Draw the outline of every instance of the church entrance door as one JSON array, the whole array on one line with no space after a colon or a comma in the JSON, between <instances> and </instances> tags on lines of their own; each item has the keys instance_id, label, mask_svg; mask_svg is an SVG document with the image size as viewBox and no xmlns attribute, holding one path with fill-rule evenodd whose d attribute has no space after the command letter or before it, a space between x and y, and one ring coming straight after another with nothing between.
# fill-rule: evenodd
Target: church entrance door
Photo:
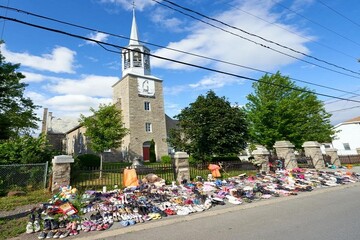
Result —
<instances>
[{"instance_id":1,"label":"church entrance door","mask_svg":"<svg viewBox=\"0 0 360 240\"><path fill-rule=\"evenodd\" d=\"M147 141L143 143L143 161L149 161L150 159L150 148L151 142L149 141Z\"/></svg>"}]
</instances>

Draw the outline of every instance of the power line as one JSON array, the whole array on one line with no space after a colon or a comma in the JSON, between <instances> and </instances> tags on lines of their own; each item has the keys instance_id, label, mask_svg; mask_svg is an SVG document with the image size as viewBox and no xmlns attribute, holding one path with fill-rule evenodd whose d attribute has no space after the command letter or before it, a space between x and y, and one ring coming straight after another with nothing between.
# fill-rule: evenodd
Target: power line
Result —
<instances>
[{"instance_id":1,"label":"power line","mask_svg":"<svg viewBox=\"0 0 360 240\"><path fill-rule=\"evenodd\" d=\"M314 92L309 90L286 86L279 84L266 82L261 80L232 73L227 72L206 67L177 60L164 57L156 55L150 53L146 53L146 55L163 60L169 61L180 64L209 71L218 73L234 77L252 81L254 82L258 82L270 85L288 89L298 91L300 92L313 94L321 96L339 99L345 100L353 102L360 103L360 101L347 99L325 94ZM85 37L71 33L62 31L57 29L47 27L38 25L8 17L0 16L0 18L33 27L64 35L65 35L84 40L93 42L99 44L108 46L120 49L124 49L129 51L136 52L143 54L141 51L124 47L114 44L104 42ZM120 54L122 52L111 51Z\"/></svg>"},{"instance_id":2,"label":"power line","mask_svg":"<svg viewBox=\"0 0 360 240\"><path fill-rule=\"evenodd\" d=\"M352 70L324 60L318 58L307 54L289 47L283 45L255 34L246 31L242 29L228 24L224 22L211 17L209 17L203 14L188 8L186 8L180 5L167 0L163 0L160 2L156 0L151 0L161 5L167 7L173 10L197 20L218 29L231 34L238 37L251 42L262 47L269 49L276 52L287 56L307 63L331 71L350 76L353 76L319 65L302 59L294 56L272 48L268 46L237 34L235 33L205 21L183 12L177 9L167 5L161 2L168 3L189 12L194 13L200 16L237 30L249 35L283 48L302 55L315 60L348 72L355 74L360 75L360 73Z\"/></svg>"},{"instance_id":3,"label":"power line","mask_svg":"<svg viewBox=\"0 0 360 240\"><path fill-rule=\"evenodd\" d=\"M263 18L244 10L241 8L228 4L230 6L244 13L268 23L269 24L273 25L290 33L298 36L309 41L319 45L328 49L336 52L341 54L345 56L353 59L358 60L358 58L342 51L334 48L332 47L315 40L304 36L294 31L292 31L284 27L283 27L275 22L271 22Z\"/></svg>"},{"instance_id":4,"label":"power line","mask_svg":"<svg viewBox=\"0 0 360 240\"><path fill-rule=\"evenodd\" d=\"M87 27L71 23L56 19L37 14L15 8L7 7L0 5L0 8L3 8L29 15L48 20L75 27L95 32L107 34L111 36L118 37L123 39L132 40L131 38L120 35L114 34L109 32L101 31L100 30ZM250 67L230 62L209 57L176 49L159 45L144 41L138 40L140 42L144 44L153 46L166 49L177 52L201 58L218 62L247 69L250 70L256 71L267 74L273 75L276 73L273 73L255 68ZM328 89L345 93L349 94L353 94L353 92L346 91L339 89L310 82L294 78L289 78L295 81L304 83ZM100 44L97 44L103 48L105 47ZM112 51L108 49L104 50ZM360 94L357 95L360 96Z\"/></svg>"},{"instance_id":5,"label":"power line","mask_svg":"<svg viewBox=\"0 0 360 240\"><path fill-rule=\"evenodd\" d=\"M355 91L354 90L353 96L347 97L350 99L354 98L359 97L359 94L354 93L359 91L359 89ZM325 102L323 103L327 105L330 104L335 103L343 100L335 100L333 101ZM341 97L348 95L346 94L344 94L342 95L338 96Z\"/></svg>"},{"instance_id":6,"label":"power line","mask_svg":"<svg viewBox=\"0 0 360 240\"><path fill-rule=\"evenodd\" d=\"M322 1L321 0L317 0L319 3L326 7L340 16L344 18L355 25L359 27L360 27L360 24L347 17L347 16L341 13L335 9L326 4Z\"/></svg>"},{"instance_id":7,"label":"power line","mask_svg":"<svg viewBox=\"0 0 360 240\"><path fill-rule=\"evenodd\" d=\"M355 106L347 108L346 108L334 110L332 111L328 111L328 113L332 113L337 112L349 110L357 108L360 108L360 106Z\"/></svg>"},{"instance_id":8,"label":"power line","mask_svg":"<svg viewBox=\"0 0 360 240\"><path fill-rule=\"evenodd\" d=\"M3 40L3 36L5 28L6 21L4 19L3 24L1 32L1 35L0 39ZM7 16L7 11L9 10L5 9L5 16ZM7 1L7 6L9 6L9 2L10 0Z\"/></svg>"},{"instance_id":9,"label":"power line","mask_svg":"<svg viewBox=\"0 0 360 240\"><path fill-rule=\"evenodd\" d=\"M285 6L278 1L272 0L270 1L272 1L277 5L281 6L282 8L286 9L291 12L301 17L314 24L319 26L328 31L333 33L333 34L337 35L342 38L358 46L360 46L360 43L354 41L345 36L342 35L327 27L306 17L303 15Z\"/></svg>"}]
</instances>

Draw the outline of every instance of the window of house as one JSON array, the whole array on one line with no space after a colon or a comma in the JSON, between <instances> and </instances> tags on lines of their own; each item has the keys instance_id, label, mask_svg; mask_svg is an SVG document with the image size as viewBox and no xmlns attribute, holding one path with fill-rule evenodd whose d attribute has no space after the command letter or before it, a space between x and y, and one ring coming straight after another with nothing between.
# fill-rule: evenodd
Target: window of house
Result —
<instances>
[{"instance_id":1,"label":"window of house","mask_svg":"<svg viewBox=\"0 0 360 240\"><path fill-rule=\"evenodd\" d=\"M146 111L150 111L151 110L150 107L150 102L144 102L144 108Z\"/></svg>"},{"instance_id":2,"label":"window of house","mask_svg":"<svg viewBox=\"0 0 360 240\"><path fill-rule=\"evenodd\" d=\"M343 143L344 149L347 150L351 150L349 143Z\"/></svg>"},{"instance_id":3,"label":"window of house","mask_svg":"<svg viewBox=\"0 0 360 240\"><path fill-rule=\"evenodd\" d=\"M152 124L151 123L147 123L146 122L145 127L146 132L152 132Z\"/></svg>"}]
</instances>

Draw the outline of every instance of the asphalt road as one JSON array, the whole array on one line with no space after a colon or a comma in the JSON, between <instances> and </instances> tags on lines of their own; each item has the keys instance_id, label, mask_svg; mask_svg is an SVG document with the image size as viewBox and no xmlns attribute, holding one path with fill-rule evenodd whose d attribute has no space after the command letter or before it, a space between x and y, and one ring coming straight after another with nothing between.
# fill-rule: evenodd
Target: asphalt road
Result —
<instances>
[{"instance_id":1,"label":"asphalt road","mask_svg":"<svg viewBox=\"0 0 360 240\"><path fill-rule=\"evenodd\" d=\"M179 216L124 228L112 229L102 232L94 232L90 234L81 234L76 239L111 239L141 240L145 239L168 240L182 240L186 239L207 240L236 240L240 239L253 240L316 240L360 240L360 182L350 185L320 189L310 193L302 193L297 196L279 198L243 205L236 206L216 207L206 212L185 216Z\"/></svg>"}]
</instances>

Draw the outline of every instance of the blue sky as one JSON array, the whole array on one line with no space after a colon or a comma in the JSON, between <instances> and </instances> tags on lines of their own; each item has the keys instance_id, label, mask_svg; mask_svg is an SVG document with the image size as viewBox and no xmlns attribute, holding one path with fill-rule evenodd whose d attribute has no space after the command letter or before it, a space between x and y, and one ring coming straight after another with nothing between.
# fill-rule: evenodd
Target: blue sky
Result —
<instances>
[{"instance_id":1,"label":"blue sky","mask_svg":"<svg viewBox=\"0 0 360 240\"><path fill-rule=\"evenodd\" d=\"M305 54L297 53L196 15L200 19L232 32L233 34L215 28L166 7L157 2L169 5L165 2L149 0L135 1L137 23L141 40L150 43L172 48L274 73L278 71L294 79L360 94L360 64L357 60L360 56L360 2L356 0L232 0L172 0L177 4L201 13L248 32ZM25 80L29 85L25 93L37 104L47 108L57 117L64 118L69 117L78 118L80 113L88 115L90 106L95 108L101 103L110 103L112 99L112 85L121 78L121 64L120 55L106 50L97 44L9 21L0 20L1 37L5 41L0 50L8 61L22 64L20 69L26 76ZM252 81L232 77L153 58L151 58L152 75L163 79L166 114L174 116L196 99L200 94L204 94L212 88L219 96L225 96L230 102L243 105L247 102L246 97L252 90ZM1 5L19 9L105 32L129 37L132 18L132 0L94 0L82 1L64 0L60 1L52 0L0 0ZM128 46L129 40L61 24L13 11L0 8L0 15L56 29L122 46ZM265 73L234 66L189 55L146 44L153 54L257 79ZM360 103L345 101L319 96L325 103L326 109L333 114L332 124L360 116ZM300 86L306 86L316 92L360 101L360 97L302 82L295 82ZM277 51L270 50L243 38L268 46ZM42 117L42 108L37 113ZM285 55L293 55L296 59Z\"/></svg>"}]
</instances>

